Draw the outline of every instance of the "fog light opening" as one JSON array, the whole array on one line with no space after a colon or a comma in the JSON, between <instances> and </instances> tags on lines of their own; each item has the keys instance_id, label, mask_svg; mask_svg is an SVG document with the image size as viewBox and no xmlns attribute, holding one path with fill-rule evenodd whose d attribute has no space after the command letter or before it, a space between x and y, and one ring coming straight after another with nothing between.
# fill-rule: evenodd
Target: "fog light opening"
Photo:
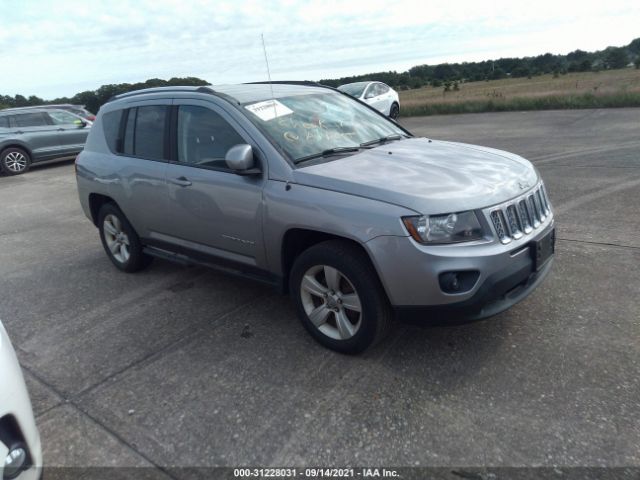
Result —
<instances>
[{"instance_id":1,"label":"fog light opening","mask_svg":"<svg viewBox=\"0 0 640 480\"><path fill-rule=\"evenodd\" d=\"M442 287L444 291L451 292L455 292L459 291L460 287L460 283L457 274L451 272L443 275L441 281Z\"/></svg>"},{"instance_id":2,"label":"fog light opening","mask_svg":"<svg viewBox=\"0 0 640 480\"><path fill-rule=\"evenodd\" d=\"M453 271L451 272L444 272L439 275L439 282L441 290L445 293L450 294L456 294L468 292L470 290L474 287L479 277L479 271Z\"/></svg>"}]
</instances>

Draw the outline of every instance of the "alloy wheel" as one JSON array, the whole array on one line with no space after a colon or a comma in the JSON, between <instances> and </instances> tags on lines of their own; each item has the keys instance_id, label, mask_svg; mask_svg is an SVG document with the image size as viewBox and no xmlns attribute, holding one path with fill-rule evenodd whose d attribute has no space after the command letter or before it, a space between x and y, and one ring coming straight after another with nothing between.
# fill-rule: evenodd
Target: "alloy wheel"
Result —
<instances>
[{"instance_id":1,"label":"alloy wheel","mask_svg":"<svg viewBox=\"0 0 640 480\"><path fill-rule=\"evenodd\" d=\"M4 163L5 167L13 173L18 173L23 171L26 169L28 161L26 156L18 151L13 151L8 153L5 157Z\"/></svg>"},{"instance_id":2,"label":"alloy wheel","mask_svg":"<svg viewBox=\"0 0 640 480\"><path fill-rule=\"evenodd\" d=\"M317 265L308 269L302 278L300 289L301 300L306 314L313 325L326 336L338 340L346 340L353 337L360 328L362 321L362 308L360 298L351 281L341 272L336 268L326 265Z\"/></svg>"},{"instance_id":3,"label":"alloy wheel","mask_svg":"<svg viewBox=\"0 0 640 480\"><path fill-rule=\"evenodd\" d=\"M106 244L114 258L121 263L126 263L130 257L130 242L128 236L123 229L121 220L116 215L109 214L104 218L103 225L103 230Z\"/></svg>"}]
</instances>

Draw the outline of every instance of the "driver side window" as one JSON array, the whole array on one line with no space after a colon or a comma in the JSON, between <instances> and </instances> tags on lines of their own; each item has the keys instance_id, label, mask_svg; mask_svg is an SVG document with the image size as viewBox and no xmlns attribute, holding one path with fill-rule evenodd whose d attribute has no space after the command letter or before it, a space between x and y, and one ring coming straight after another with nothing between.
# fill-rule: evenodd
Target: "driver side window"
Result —
<instances>
[{"instance_id":1,"label":"driver side window","mask_svg":"<svg viewBox=\"0 0 640 480\"><path fill-rule=\"evenodd\" d=\"M372 83L367 89L365 96L365 98L372 98L378 95L377 90L377 85L376 83Z\"/></svg>"},{"instance_id":2,"label":"driver side window","mask_svg":"<svg viewBox=\"0 0 640 480\"><path fill-rule=\"evenodd\" d=\"M54 125L69 125L74 124L81 119L65 111L59 110L52 110L47 112L49 116L53 121Z\"/></svg>"},{"instance_id":3,"label":"driver side window","mask_svg":"<svg viewBox=\"0 0 640 480\"><path fill-rule=\"evenodd\" d=\"M180 106L178 112L178 119L177 132L178 162L198 167L229 171L225 161L225 155L230 148L236 145L246 143L242 137L217 113L207 108L198 106Z\"/></svg>"}]
</instances>

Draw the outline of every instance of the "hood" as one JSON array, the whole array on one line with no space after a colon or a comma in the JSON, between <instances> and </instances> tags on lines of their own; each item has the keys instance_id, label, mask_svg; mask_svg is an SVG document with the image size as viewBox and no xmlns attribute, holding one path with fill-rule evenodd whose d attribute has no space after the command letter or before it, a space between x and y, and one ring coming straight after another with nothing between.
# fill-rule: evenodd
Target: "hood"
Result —
<instances>
[{"instance_id":1,"label":"hood","mask_svg":"<svg viewBox=\"0 0 640 480\"><path fill-rule=\"evenodd\" d=\"M325 163L299 168L293 172L296 183L370 198L406 207L423 214L447 213L482 208L503 202L522 194L538 183L538 175L530 162L514 154L485 147L419 138L413 138L394 142Z\"/></svg>"}]
</instances>

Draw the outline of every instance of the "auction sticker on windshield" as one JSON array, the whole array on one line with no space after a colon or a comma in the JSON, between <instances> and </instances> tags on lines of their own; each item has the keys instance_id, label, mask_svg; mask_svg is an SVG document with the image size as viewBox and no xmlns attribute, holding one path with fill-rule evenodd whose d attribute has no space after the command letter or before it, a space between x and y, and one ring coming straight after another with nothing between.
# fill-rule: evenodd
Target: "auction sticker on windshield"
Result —
<instances>
[{"instance_id":1,"label":"auction sticker on windshield","mask_svg":"<svg viewBox=\"0 0 640 480\"><path fill-rule=\"evenodd\" d=\"M272 119L288 115L293 113L293 111L277 100L273 99L251 104L245 106L246 109L258 116L261 120L266 121L272 120Z\"/></svg>"}]
</instances>

